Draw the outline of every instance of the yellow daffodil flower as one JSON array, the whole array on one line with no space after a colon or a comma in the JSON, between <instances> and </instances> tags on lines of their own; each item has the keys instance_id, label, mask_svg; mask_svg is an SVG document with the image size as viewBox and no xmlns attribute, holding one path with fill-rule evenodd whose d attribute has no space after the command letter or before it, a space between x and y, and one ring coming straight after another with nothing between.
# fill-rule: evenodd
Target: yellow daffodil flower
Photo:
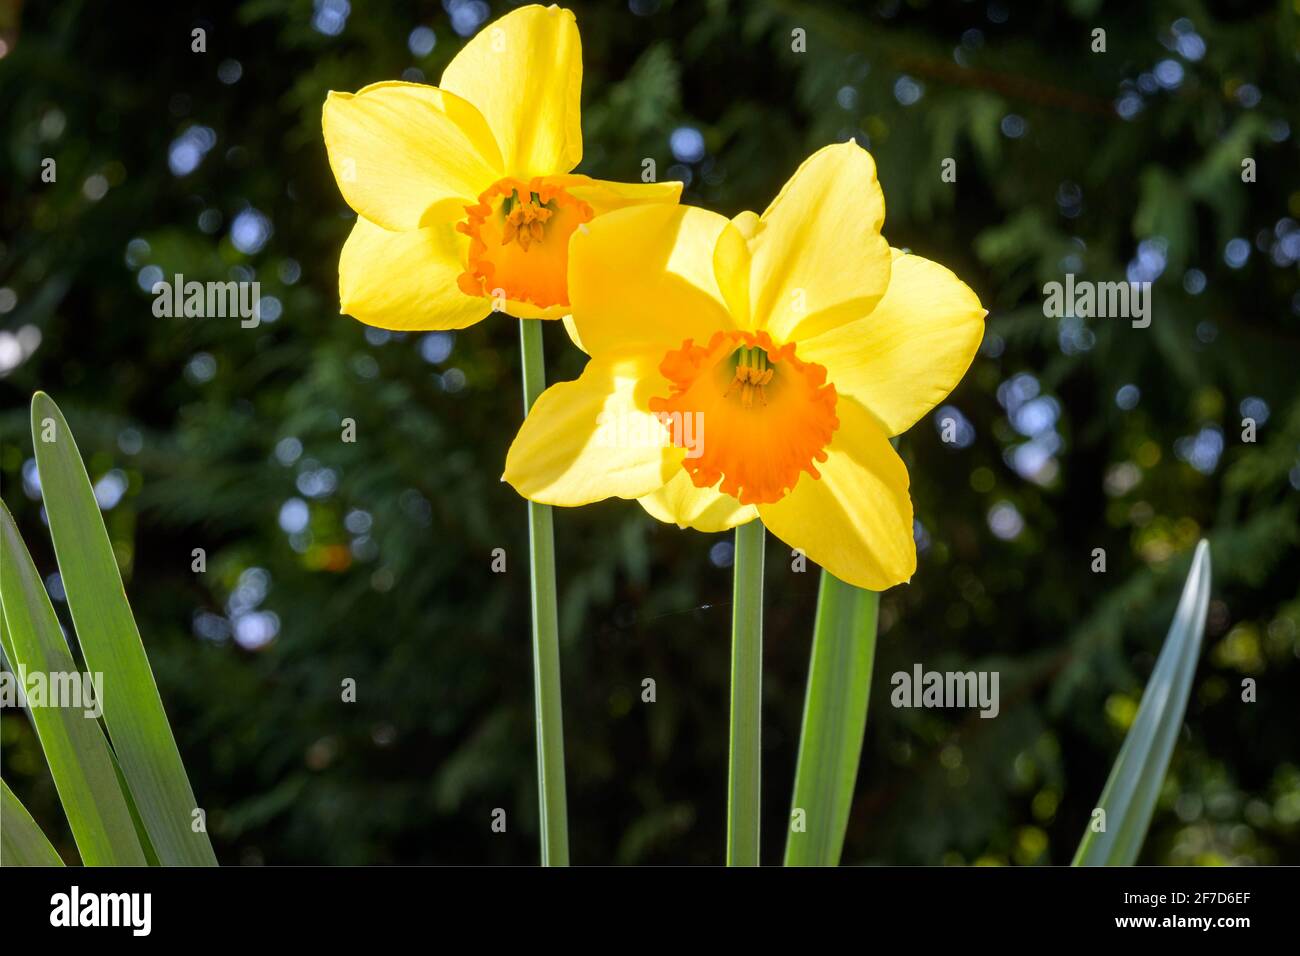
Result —
<instances>
[{"instance_id":1,"label":"yellow daffodil flower","mask_svg":"<svg viewBox=\"0 0 1300 956\"><path fill-rule=\"evenodd\" d=\"M391 329L457 329L473 324L495 310L522 318L558 318L570 311L566 279L569 238L577 229L611 210L639 203L677 203L681 184L617 184L570 173L581 160L580 95L582 72L580 37L572 12L559 7L521 7L482 29L449 63L438 87L404 82L377 82L355 94L330 92L323 109L323 130L330 163L343 196L358 215L339 263L341 310L368 324Z\"/></svg>"},{"instance_id":2,"label":"yellow daffodil flower","mask_svg":"<svg viewBox=\"0 0 1300 956\"><path fill-rule=\"evenodd\" d=\"M526 498L567 507L610 497L635 498L656 518L705 531L720 531L759 517L771 532L847 583L879 591L909 579L917 566L908 472L888 439L906 430L952 391L969 366L983 335L984 310L974 293L944 266L891 248L881 234L885 204L870 154L852 142L823 148L805 161L761 217L749 211L731 219L688 206L645 206L623 210L594 222L571 243L569 285L574 333L591 358L579 380L553 385L538 400L509 451L504 476Z\"/></svg>"}]
</instances>

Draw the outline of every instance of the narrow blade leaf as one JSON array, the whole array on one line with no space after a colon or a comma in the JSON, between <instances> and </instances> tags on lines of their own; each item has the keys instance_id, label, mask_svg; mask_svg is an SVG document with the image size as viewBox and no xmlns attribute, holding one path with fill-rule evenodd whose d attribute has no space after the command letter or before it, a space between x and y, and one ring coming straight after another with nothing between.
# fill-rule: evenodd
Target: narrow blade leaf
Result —
<instances>
[{"instance_id":1,"label":"narrow blade leaf","mask_svg":"<svg viewBox=\"0 0 1300 956\"><path fill-rule=\"evenodd\" d=\"M61 681L80 671L71 654L42 581L7 507L0 501L0 595L5 623L2 635L5 655L20 685L33 693L27 707L83 861L86 865L144 865L145 857L136 835L127 804L114 770L111 753L96 715L88 716L82 701L66 707L35 698L36 686L27 687L27 676L42 683L47 694L57 674Z\"/></svg>"},{"instance_id":2,"label":"narrow blade leaf","mask_svg":"<svg viewBox=\"0 0 1300 956\"><path fill-rule=\"evenodd\" d=\"M60 569L81 648L90 670L105 673L104 718L112 745L158 859L163 865L216 865L215 856L206 832L192 829L197 806L127 599L112 548L86 471L67 423L52 399L38 391L32 401L32 429L42 491Z\"/></svg>"},{"instance_id":3,"label":"narrow blade leaf","mask_svg":"<svg viewBox=\"0 0 1300 956\"><path fill-rule=\"evenodd\" d=\"M0 779L0 866L64 866L62 860L34 820L4 781Z\"/></svg>"},{"instance_id":4,"label":"narrow blade leaf","mask_svg":"<svg viewBox=\"0 0 1300 956\"><path fill-rule=\"evenodd\" d=\"M821 579L795 779L790 829L784 862L788 866L838 866L844 842L865 731L876 641L879 594L846 584L823 570Z\"/></svg>"},{"instance_id":5,"label":"narrow blade leaf","mask_svg":"<svg viewBox=\"0 0 1300 956\"><path fill-rule=\"evenodd\" d=\"M1200 651L1210 594L1211 564L1208 543L1203 540L1198 545L1170 629L1140 703L1139 709L1103 790L1097 809L1104 811L1104 817L1095 817L1094 826L1104 821L1104 832L1089 826L1074 857L1073 866L1133 865L1142 846L1183 720Z\"/></svg>"}]
</instances>

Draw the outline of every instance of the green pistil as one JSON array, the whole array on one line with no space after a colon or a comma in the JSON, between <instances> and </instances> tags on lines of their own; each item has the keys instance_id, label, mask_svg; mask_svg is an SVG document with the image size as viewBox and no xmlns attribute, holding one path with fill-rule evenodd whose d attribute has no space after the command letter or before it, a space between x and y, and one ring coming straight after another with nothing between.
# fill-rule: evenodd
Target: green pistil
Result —
<instances>
[{"instance_id":1,"label":"green pistil","mask_svg":"<svg viewBox=\"0 0 1300 956\"><path fill-rule=\"evenodd\" d=\"M768 358L765 350L757 346L741 346L735 353L737 367L746 367L753 368L760 372L765 371L768 367Z\"/></svg>"},{"instance_id":2,"label":"green pistil","mask_svg":"<svg viewBox=\"0 0 1300 956\"><path fill-rule=\"evenodd\" d=\"M501 216L508 217L514 207L524 201L520 196L518 190L512 190L511 196L505 197L500 208ZM546 208L554 212L559 208L556 199L543 203L538 192L534 191L529 194L530 203L539 208Z\"/></svg>"}]
</instances>

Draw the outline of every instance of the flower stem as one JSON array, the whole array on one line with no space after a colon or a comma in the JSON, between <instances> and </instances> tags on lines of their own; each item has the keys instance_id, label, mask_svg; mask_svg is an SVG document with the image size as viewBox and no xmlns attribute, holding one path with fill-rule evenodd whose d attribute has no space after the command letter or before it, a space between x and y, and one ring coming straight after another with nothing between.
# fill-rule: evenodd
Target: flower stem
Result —
<instances>
[{"instance_id":1,"label":"flower stem","mask_svg":"<svg viewBox=\"0 0 1300 956\"><path fill-rule=\"evenodd\" d=\"M823 570L820 583L803 719L796 770L790 829L784 862L788 866L836 866L840 861L865 731L876 640L879 594L849 585Z\"/></svg>"},{"instance_id":2,"label":"flower stem","mask_svg":"<svg viewBox=\"0 0 1300 956\"><path fill-rule=\"evenodd\" d=\"M542 865L567 866L569 862L560 671L554 542L551 506L528 501L531 578L532 637ZM545 388L542 319L520 319L520 335L525 415Z\"/></svg>"},{"instance_id":3,"label":"flower stem","mask_svg":"<svg viewBox=\"0 0 1300 956\"><path fill-rule=\"evenodd\" d=\"M728 812L726 861L728 866L758 866L759 860L761 749L762 615L765 528L756 518L736 529L735 536L730 721Z\"/></svg>"}]
</instances>

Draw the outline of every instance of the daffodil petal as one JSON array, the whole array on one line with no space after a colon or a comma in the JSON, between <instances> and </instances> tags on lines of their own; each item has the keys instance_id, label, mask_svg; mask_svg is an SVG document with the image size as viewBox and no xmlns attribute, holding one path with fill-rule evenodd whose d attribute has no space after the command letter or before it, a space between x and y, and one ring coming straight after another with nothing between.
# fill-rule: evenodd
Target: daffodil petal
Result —
<instances>
[{"instance_id":1,"label":"daffodil petal","mask_svg":"<svg viewBox=\"0 0 1300 956\"><path fill-rule=\"evenodd\" d=\"M820 480L802 475L792 492L776 503L759 505L759 514L766 527L789 546L802 549L807 557L846 583L878 592L910 579L916 568L912 507L908 491L909 479L906 467L889 442L882 425L864 408L849 396L840 396L836 409L841 424L828 447L828 461L819 464Z\"/></svg>"},{"instance_id":2,"label":"daffodil petal","mask_svg":"<svg viewBox=\"0 0 1300 956\"><path fill-rule=\"evenodd\" d=\"M573 197L588 203L596 216L629 206L650 203L661 203L676 204L680 199L682 185L681 181L673 181L649 183L629 183L601 180L578 174L551 177L550 181L562 186Z\"/></svg>"},{"instance_id":3,"label":"daffodil petal","mask_svg":"<svg viewBox=\"0 0 1300 956\"><path fill-rule=\"evenodd\" d=\"M572 235L569 250L569 295L576 328L583 345L593 356L623 345L643 345L664 350L679 347L687 337L706 342L714 331L733 327L713 272L712 259L718 237L727 224L725 217L694 207L655 203L629 207L599 216Z\"/></svg>"},{"instance_id":4,"label":"daffodil petal","mask_svg":"<svg viewBox=\"0 0 1300 956\"><path fill-rule=\"evenodd\" d=\"M485 117L500 146L507 175L523 178L569 172L582 160L580 97L582 74L581 43L573 12L554 6L532 5L515 10L480 30L453 59L444 72L440 86L473 103Z\"/></svg>"},{"instance_id":5,"label":"daffodil petal","mask_svg":"<svg viewBox=\"0 0 1300 956\"><path fill-rule=\"evenodd\" d=\"M494 309L515 318L532 318L552 320L565 318L569 311L569 307L562 305L540 307L530 302L507 299L501 301L500 307ZM491 300L484 300L488 302L491 307Z\"/></svg>"},{"instance_id":6,"label":"daffodil petal","mask_svg":"<svg viewBox=\"0 0 1300 956\"><path fill-rule=\"evenodd\" d=\"M339 264L340 310L371 326L397 330L436 330L459 329L479 321L491 311L490 301L467 295L458 288L457 277L463 270L467 239L447 223L400 232L388 231L360 216L342 250Z\"/></svg>"},{"instance_id":7,"label":"daffodil petal","mask_svg":"<svg viewBox=\"0 0 1300 956\"><path fill-rule=\"evenodd\" d=\"M738 327L747 330L752 329L750 306L750 274L752 259L745 231L733 219L722 231L714 251L713 264L715 278L732 317ZM754 220L741 220L747 225Z\"/></svg>"},{"instance_id":8,"label":"daffodil petal","mask_svg":"<svg viewBox=\"0 0 1300 956\"><path fill-rule=\"evenodd\" d=\"M667 392L667 384L657 370L658 355L637 350L625 350L594 356L578 379L549 387L532 408L509 449L503 478L530 500L554 505L577 506L611 497L638 498L662 486L671 476L682 453L668 442L668 433L648 407L649 397Z\"/></svg>"},{"instance_id":9,"label":"daffodil petal","mask_svg":"<svg viewBox=\"0 0 1300 956\"><path fill-rule=\"evenodd\" d=\"M682 183L677 181L657 183L627 183L599 180L579 174L570 174L561 176L551 177L551 181L563 186L569 194L589 204L597 217L607 213L634 205L653 203L676 204L680 198ZM584 346L569 308L561 307L565 329L573 343L581 350L590 354L588 349Z\"/></svg>"},{"instance_id":10,"label":"daffodil petal","mask_svg":"<svg viewBox=\"0 0 1300 956\"><path fill-rule=\"evenodd\" d=\"M734 497L724 494L713 488L698 488L687 473L679 467L676 473L661 489L637 499L644 509L657 520L704 532L718 532L728 530L746 522L757 516L757 508L752 505L743 505Z\"/></svg>"},{"instance_id":11,"label":"daffodil petal","mask_svg":"<svg viewBox=\"0 0 1300 956\"><path fill-rule=\"evenodd\" d=\"M739 230L746 241L753 239L762 226L762 220L756 213L746 210L733 217L732 224Z\"/></svg>"},{"instance_id":12,"label":"daffodil petal","mask_svg":"<svg viewBox=\"0 0 1300 956\"><path fill-rule=\"evenodd\" d=\"M856 397L882 421L892 436L905 431L946 397L966 373L983 338L985 310L974 292L946 267L921 257L895 251L889 289L869 316L798 343L799 357L825 366L838 392Z\"/></svg>"},{"instance_id":13,"label":"daffodil petal","mask_svg":"<svg viewBox=\"0 0 1300 956\"><path fill-rule=\"evenodd\" d=\"M566 314L562 319L564 327L570 339L577 348L585 353L590 354L589 350L585 347L577 330L576 324L571 314Z\"/></svg>"},{"instance_id":14,"label":"daffodil petal","mask_svg":"<svg viewBox=\"0 0 1300 956\"><path fill-rule=\"evenodd\" d=\"M755 328L767 330L777 342L801 340L868 314L884 294L889 282L890 263L889 246L881 234L885 211L883 194L877 181L875 165L869 153L851 141L823 148L804 161L763 215L750 244L752 254L751 303Z\"/></svg>"},{"instance_id":15,"label":"daffodil petal","mask_svg":"<svg viewBox=\"0 0 1300 956\"><path fill-rule=\"evenodd\" d=\"M322 126L330 164L345 200L360 215L389 230L405 230L462 217L464 207L501 176L502 160L496 143L479 110L457 96L427 85L386 81L368 86L355 94L330 92L323 107Z\"/></svg>"}]
</instances>

